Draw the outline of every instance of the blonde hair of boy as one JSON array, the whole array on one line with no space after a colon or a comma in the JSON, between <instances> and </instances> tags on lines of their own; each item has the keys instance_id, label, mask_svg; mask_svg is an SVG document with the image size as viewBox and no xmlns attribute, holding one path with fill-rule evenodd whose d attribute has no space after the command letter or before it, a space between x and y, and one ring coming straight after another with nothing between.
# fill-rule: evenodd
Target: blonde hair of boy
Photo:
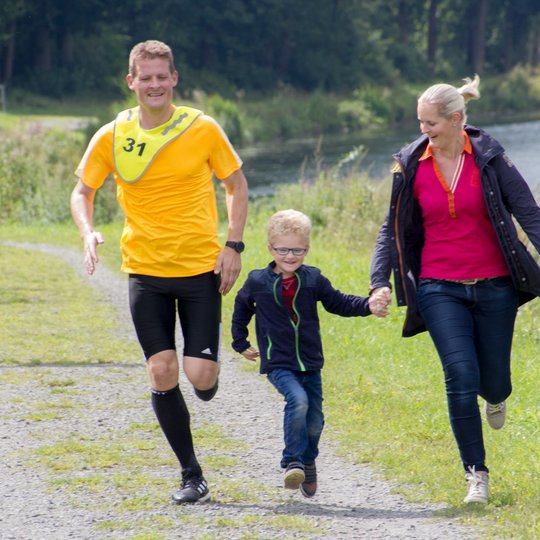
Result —
<instances>
[{"instance_id":1,"label":"blonde hair of boy","mask_svg":"<svg viewBox=\"0 0 540 540\"><path fill-rule=\"evenodd\" d=\"M294 234L303 237L308 245L311 231L311 222L308 216L294 209L289 209L285 210L279 211L272 215L267 224L267 230L268 242L271 244L276 237L290 234Z\"/></svg>"}]
</instances>

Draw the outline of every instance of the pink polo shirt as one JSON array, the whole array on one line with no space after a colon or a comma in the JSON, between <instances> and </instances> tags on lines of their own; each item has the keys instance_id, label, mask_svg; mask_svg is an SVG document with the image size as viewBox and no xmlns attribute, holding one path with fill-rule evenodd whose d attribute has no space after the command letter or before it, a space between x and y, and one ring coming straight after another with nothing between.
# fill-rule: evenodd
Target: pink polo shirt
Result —
<instances>
[{"instance_id":1,"label":"pink polo shirt","mask_svg":"<svg viewBox=\"0 0 540 540\"><path fill-rule=\"evenodd\" d=\"M468 135L463 131L466 142L464 150L457 165L453 178L445 180L435 162L430 144L420 159L414 183L414 195L421 207L424 222L425 240L422 252L420 278L459 280L505 276L510 274L488 213L482 192L479 170L475 162L471 144Z\"/></svg>"}]
</instances>

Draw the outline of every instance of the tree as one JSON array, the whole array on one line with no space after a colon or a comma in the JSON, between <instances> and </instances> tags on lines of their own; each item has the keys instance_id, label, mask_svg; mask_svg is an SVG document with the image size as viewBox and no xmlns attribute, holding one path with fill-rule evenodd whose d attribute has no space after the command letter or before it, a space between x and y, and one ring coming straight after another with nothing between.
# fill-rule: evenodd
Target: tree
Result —
<instances>
[{"instance_id":1,"label":"tree","mask_svg":"<svg viewBox=\"0 0 540 540\"><path fill-rule=\"evenodd\" d=\"M434 74L436 67L437 41L437 0L430 0L429 5L428 12L427 35L427 62L432 76Z\"/></svg>"},{"instance_id":2,"label":"tree","mask_svg":"<svg viewBox=\"0 0 540 540\"><path fill-rule=\"evenodd\" d=\"M532 62L535 43L535 28L537 17L540 13L540 3L534 0L490 0L487 17L486 54L486 65L490 71L500 73L508 72L518 64L527 65Z\"/></svg>"},{"instance_id":3,"label":"tree","mask_svg":"<svg viewBox=\"0 0 540 540\"><path fill-rule=\"evenodd\" d=\"M158 3L147 0L86 0L80 3L61 0L11 0L0 5L0 79L38 92L60 97L71 94L121 95L129 50L137 42L148 39L160 39L172 46L180 72L182 88L196 87L233 96L238 89L261 92L272 91L282 86L309 91L318 89L343 93L370 83L391 85L400 80L417 82L438 77L448 79L474 73L504 73L518 64L538 66L540 1L532 0L399 0L390 3L385 0L266 0L204 0L162 0Z\"/></svg>"},{"instance_id":4,"label":"tree","mask_svg":"<svg viewBox=\"0 0 540 540\"><path fill-rule=\"evenodd\" d=\"M470 27L468 60L473 72L483 76L484 70L486 43L486 33L485 29L486 25L488 0L478 0L473 4L473 8L470 19L471 23Z\"/></svg>"},{"instance_id":5,"label":"tree","mask_svg":"<svg viewBox=\"0 0 540 540\"><path fill-rule=\"evenodd\" d=\"M15 39L18 19L27 9L24 0L14 0L0 4L0 57L1 61L0 68L0 83L9 83L12 77L15 54Z\"/></svg>"}]
</instances>

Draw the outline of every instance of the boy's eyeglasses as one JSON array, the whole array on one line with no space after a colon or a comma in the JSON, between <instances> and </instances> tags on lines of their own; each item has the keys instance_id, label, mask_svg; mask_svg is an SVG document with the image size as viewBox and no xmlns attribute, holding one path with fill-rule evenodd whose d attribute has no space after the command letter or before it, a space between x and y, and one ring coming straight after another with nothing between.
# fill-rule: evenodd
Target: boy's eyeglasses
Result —
<instances>
[{"instance_id":1,"label":"boy's eyeglasses","mask_svg":"<svg viewBox=\"0 0 540 540\"><path fill-rule=\"evenodd\" d=\"M307 248L295 248L277 247L271 246L274 251L278 254L282 256L288 255L289 251L290 253L291 251L294 256L300 256L305 254L308 250Z\"/></svg>"}]
</instances>

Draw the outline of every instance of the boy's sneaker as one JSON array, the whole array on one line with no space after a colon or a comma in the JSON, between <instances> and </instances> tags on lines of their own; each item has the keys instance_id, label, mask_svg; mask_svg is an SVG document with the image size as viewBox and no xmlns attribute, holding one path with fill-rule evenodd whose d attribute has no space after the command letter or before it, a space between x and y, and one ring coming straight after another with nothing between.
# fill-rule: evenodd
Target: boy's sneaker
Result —
<instances>
[{"instance_id":1,"label":"boy's sneaker","mask_svg":"<svg viewBox=\"0 0 540 540\"><path fill-rule=\"evenodd\" d=\"M284 488L291 489L295 490L299 488L302 483L305 479L304 467L302 463L298 462L290 462L287 467L284 476Z\"/></svg>"},{"instance_id":2,"label":"boy's sneaker","mask_svg":"<svg viewBox=\"0 0 540 540\"><path fill-rule=\"evenodd\" d=\"M171 496L174 503L179 504L190 503L205 502L210 498L210 494L206 480L202 477L192 477L186 480L183 480L180 489Z\"/></svg>"},{"instance_id":3,"label":"boy's sneaker","mask_svg":"<svg viewBox=\"0 0 540 540\"><path fill-rule=\"evenodd\" d=\"M473 467L469 467L469 471L464 475L468 483L468 492L464 500L465 503L481 503L486 504L488 503L489 487L489 474L485 471L475 471L474 465Z\"/></svg>"},{"instance_id":4,"label":"boy's sneaker","mask_svg":"<svg viewBox=\"0 0 540 540\"><path fill-rule=\"evenodd\" d=\"M306 464L304 470L305 474L305 478L300 486L300 490L303 496L307 498L311 498L315 495L317 488L317 472L315 463L311 464Z\"/></svg>"},{"instance_id":5,"label":"boy's sneaker","mask_svg":"<svg viewBox=\"0 0 540 540\"><path fill-rule=\"evenodd\" d=\"M502 428L505 422L506 416L506 404L504 400L503 402L496 404L485 403L485 413L487 422L491 428L496 429Z\"/></svg>"}]
</instances>

